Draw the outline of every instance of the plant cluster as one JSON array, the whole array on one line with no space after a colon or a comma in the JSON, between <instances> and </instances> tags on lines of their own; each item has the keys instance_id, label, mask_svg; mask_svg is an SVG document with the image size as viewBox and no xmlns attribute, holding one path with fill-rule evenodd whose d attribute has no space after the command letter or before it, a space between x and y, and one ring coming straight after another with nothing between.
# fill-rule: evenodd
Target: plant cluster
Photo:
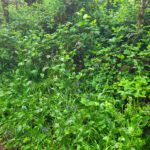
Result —
<instances>
[{"instance_id":1,"label":"plant cluster","mask_svg":"<svg viewBox=\"0 0 150 150\"><path fill-rule=\"evenodd\" d=\"M80 2L79 0L74 1L68 0L61 1L55 0L49 3L35 4L29 7L27 6L12 13L10 18L11 22L0 27L0 129L0 139L8 149L15 148L26 150L63 150L67 149L88 150L148 150L150 147L150 87L149 70L150 66L149 62L150 50L150 26L145 23L146 25L139 27L136 24L137 13L138 9L131 1L125 0L120 1L116 0L108 3L104 1L93 0ZM74 6L74 12L69 16L69 6ZM146 15L150 15L148 11Z\"/></svg>"}]
</instances>

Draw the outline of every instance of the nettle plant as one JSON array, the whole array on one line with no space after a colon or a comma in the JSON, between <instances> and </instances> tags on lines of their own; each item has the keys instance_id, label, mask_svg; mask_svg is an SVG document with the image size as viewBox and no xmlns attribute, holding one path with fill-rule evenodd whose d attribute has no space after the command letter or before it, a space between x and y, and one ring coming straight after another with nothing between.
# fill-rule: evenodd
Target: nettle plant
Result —
<instances>
[{"instance_id":1,"label":"nettle plant","mask_svg":"<svg viewBox=\"0 0 150 150\"><path fill-rule=\"evenodd\" d=\"M148 77L146 76L137 76L133 79L127 79L123 78L120 82L115 85L118 85L114 88L116 88L118 93L121 95L123 100L127 99L127 97L133 97L138 100L143 99L141 100L145 100L149 98L149 88L150 90L149 82L150 82Z\"/></svg>"}]
</instances>

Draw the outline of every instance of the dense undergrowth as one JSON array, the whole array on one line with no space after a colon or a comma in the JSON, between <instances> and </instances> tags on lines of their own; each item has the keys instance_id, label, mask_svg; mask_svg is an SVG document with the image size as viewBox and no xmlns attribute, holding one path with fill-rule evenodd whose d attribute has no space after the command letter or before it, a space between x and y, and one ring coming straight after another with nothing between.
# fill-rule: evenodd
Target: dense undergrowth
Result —
<instances>
[{"instance_id":1,"label":"dense undergrowth","mask_svg":"<svg viewBox=\"0 0 150 150\"><path fill-rule=\"evenodd\" d=\"M75 149L82 150L146 150L150 149L150 105L149 101L150 81L149 77L150 37L150 27L148 24L149 20L147 19L146 25L139 27L136 24L137 12L138 10L136 6L124 0L109 4L105 2L98 3L97 1L75 1L65 5L63 1L56 0L49 3L39 4L34 4L33 6L21 8L17 11L13 11L11 15L9 24L4 24L0 26L0 139L7 148L17 148L25 150L48 150L67 149L71 150ZM70 7L74 9L70 15ZM147 9L147 17L149 14L149 9Z\"/></svg>"}]
</instances>

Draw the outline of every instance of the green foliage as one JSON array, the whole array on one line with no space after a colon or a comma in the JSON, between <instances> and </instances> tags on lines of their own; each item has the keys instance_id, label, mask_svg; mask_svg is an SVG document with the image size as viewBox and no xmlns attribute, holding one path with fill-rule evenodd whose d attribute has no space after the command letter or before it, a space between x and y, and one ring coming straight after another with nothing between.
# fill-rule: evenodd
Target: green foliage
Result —
<instances>
[{"instance_id":1,"label":"green foliage","mask_svg":"<svg viewBox=\"0 0 150 150\"><path fill-rule=\"evenodd\" d=\"M54 149L105 150L126 150L130 149L134 150L149 149L150 116L149 93L150 89L149 70L150 38L149 25L142 28L137 28L135 24L125 23L127 20L135 22L137 8L131 3L125 0L119 1L116 0L110 5L104 1L91 0L90 2L85 1L80 3L76 1L60 1L56 0L49 3L39 4L23 8L11 14L11 20L10 24L4 26L0 30L0 92L0 139L7 148L19 148L25 150L35 149L45 150L49 149L56 150ZM68 5L76 5L75 12L70 17L66 14Z\"/></svg>"}]
</instances>

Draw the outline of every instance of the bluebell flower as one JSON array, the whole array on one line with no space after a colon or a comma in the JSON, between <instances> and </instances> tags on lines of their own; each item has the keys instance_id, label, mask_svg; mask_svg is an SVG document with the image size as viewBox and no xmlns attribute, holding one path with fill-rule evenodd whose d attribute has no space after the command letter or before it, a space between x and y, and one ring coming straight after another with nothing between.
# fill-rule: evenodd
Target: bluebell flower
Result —
<instances>
[{"instance_id":1,"label":"bluebell flower","mask_svg":"<svg viewBox=\"0 0 150 150\"><path fill-rule=\"evenodd\" d=\"M42 132L48 132L49 130L49 128L45 127L43 127L42 130Z\"/></svg>"},{"instance_id":2,"label":"bluebell flower","mask_svg":"<svg viewBox=\"0 0 150 150\"><path fill-rule=\"evenodd\" d=\"M68 105L66 105L66 109L69 109L71 107Z\"/></svg>"},{"instance_id":3,"label":"bluebell flower","mask_svg":"<svg viewBox=\"0 0 150 150\"><path fill-rule=\"evenodd\" d=\"M80 82L78 82L80 81L76 82L76 86L80 86Z\"/></svg>"},{"instance_id":4,"label":"bluebell flower","mask_svg":"<svg viewBox=\"0 0 150 150\"><path fill-rule=\"evenodd\" d=\"M78 91L80 94L82 92L79 88Z\"/></svg>"}]
</instances>

